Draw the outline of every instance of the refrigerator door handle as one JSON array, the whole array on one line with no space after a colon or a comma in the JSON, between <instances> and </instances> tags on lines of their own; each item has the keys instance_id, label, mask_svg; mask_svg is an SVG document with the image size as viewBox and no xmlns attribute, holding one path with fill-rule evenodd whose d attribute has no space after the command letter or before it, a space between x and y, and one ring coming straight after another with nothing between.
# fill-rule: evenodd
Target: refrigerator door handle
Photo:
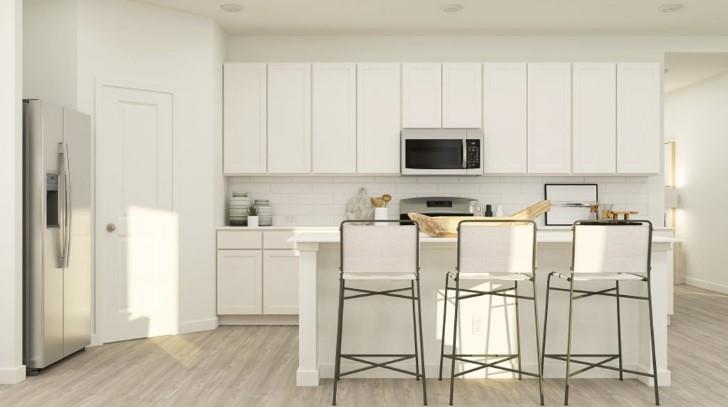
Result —
<instances>
[{"instance_id":1,"label":"refrigerator door handle","mask_svg":"<svg viewBox=\"0 0 728 407\"><path fill-rule=\"evenodd\" d=\"M68 147L66 143L61 142L58 146L59 148L59 157L61 160L61 170L63 177L63 209L62 232L62 243L60 259L60 264L63 269L69 267L70 239L71 234L70 231L71 218L70 203L70 190L71 186L69 157L68 156Z\"/></svg>"},{"instance_id":2,"label":"refrigerator door handle","mask_svg":"<svg viewBox=\"0 0 728 407\"><path fill-rule=\"evenodd\" d=\"M65 196L65 203L64 205L65 215L64 219L65 223L65 229L66 237L65 235L64 260L65 260L64 267L69 268L71 242L72 244L72 218L73 214L72 207L72 185L73 181L70 166L70 158L68 144L64 142L64 157L65 167L64 174L66 181L64 190Z\"/></svg>"}]
</instances>

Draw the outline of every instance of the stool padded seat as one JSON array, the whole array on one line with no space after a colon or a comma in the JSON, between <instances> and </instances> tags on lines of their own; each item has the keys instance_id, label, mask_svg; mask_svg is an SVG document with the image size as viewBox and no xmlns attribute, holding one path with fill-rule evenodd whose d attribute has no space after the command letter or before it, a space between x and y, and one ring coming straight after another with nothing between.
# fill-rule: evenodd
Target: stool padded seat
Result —
<instances>
[{"instance_id":1,"label":"stool padded seat","mask_svg":"<svg viewBox=\"0 0 728 407\"><path fill-rule=\"evenodd\" d=\"M492 272L488 273L459 273L458 277L462 280L473 280L496 281L525 281L530 280L531 276L530 274L521 273L501 272Z\"/></svg>"},{"instance_id":2,"label":"stool padded seat","mask_svg":"<svg viewBox=\"0 0 728 407\"><path fill-rule=\"evenodd\" d=\"M577 273L573 273L574 281L645 281L648 276L644 275L628 273ZM568 280L572 275L564 273L555 273L556 277Z\"/></svg>"},{"instance_id":3,"label":"stool padded seat","mask_svg":"<svg viewBox=\"0 0 728 407\"><path fill-rule=\"evenodd\" d=\"M415 280L417 277L415 273L382 273L378 274L372 273L343 273L342 278L345 280L358 280L381 281L404 280Z\"/></svg>"}]
</instances>

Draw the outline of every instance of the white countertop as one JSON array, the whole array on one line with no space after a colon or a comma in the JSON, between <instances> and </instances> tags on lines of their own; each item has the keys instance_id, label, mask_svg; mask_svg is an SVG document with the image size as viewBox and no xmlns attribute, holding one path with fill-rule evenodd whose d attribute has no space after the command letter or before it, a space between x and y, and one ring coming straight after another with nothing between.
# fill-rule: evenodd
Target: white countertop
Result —
<instances>
[{"instance_id":1,"label":"white countertop","mask_svg":"<svg viewBox=\"0 0 728 407\"><path fill-rule=\"evenodd\" d=\"M256 227L234 226L225 226L217 227L217 230L258 231L284 231L288 230L297 232L291 237L290 241L300 243L339 243L339 226L305 226L285 225L283 226L262 226ZM567 226L540 226L537 233L537 243L569 243L572 239L571 227ZM667 228L655 228L653 235L653 243L678 243L682 240L671 236L671 230ZM428 236L422 233L419 240L423 243L457 243L457 237L441 238Z\"/></svg>"},{"instance_id":2,"label":"white countertop","mask_svg":"<svg viewBox=\"0 0 728 407\"><path fill-rule=\"evenodd\" d=\"M318 230L311 230L298 232L290 238L290 241L298 243L339 243L340 236L338 228L321 228ZM537 235L537 243L570 243L572 240L572 231L568 230L538 230ZM420 238L421 243L453 244L457 242L457 237L452 237L441 238L439 237L431 237L421 233ZM653 235L653 243L678 243L680 240L670 236Z\"/></svg>"}]
</instances>

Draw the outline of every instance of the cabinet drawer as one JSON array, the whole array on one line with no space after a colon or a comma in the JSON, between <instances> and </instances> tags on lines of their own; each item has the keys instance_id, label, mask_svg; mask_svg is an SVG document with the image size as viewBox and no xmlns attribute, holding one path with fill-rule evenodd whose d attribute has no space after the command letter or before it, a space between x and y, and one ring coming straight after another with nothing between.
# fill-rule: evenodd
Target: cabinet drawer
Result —
<instances>
[{"instance_id":1,"label":"cabinet drawer","mask_svg":"<svg viewBox=\"0 0 728 407\"><path fill-rule=\"evenodd\" d=\"M258 231L217 231L217 249L262 249L262 232Z\"/></svg>"},{"instance_id":2,"label":"cabinet drawer","mask_svg":"<svg viewBox=\"0 0 728 407\"><path fill-rule=\"evenodd\" d=\"M295 243L287 241L294 235L294 231L267 231L263 233L263 247L266 249L295 249Z\"/></svg>"}]
</instances>

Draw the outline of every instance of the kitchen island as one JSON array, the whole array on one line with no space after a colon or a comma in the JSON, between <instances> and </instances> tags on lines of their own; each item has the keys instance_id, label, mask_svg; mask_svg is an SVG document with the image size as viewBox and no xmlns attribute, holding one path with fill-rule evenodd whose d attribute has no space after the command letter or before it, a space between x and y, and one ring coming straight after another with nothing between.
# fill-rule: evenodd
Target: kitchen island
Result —
<instances>
[{"instance_id":1,"label":"kitchen island","mask_svg":"<svg viewBox=\"0 0 728 407\"><path fill-rule=\"evenodd\" d=\"M299 252L299 363L297 374L297 386L318 386L320 378L332 378L335 348L339 270L339 232L337 227L297 231L291 239ZM345 308L342 350L351 353L400 353L412 351L411 305L405 301L382 297L372 297L359 301L348 301ZM445 272L455 270L457 238L435 238L422 235L420 251L422 306L426 372L429 378L437 377L440 353ZM485 296L461 302L458 353L515 353L515 306L512 298ZM660 386L670 386L670 373L667 364L667 326L672 290L672 252L675 239L656 231L653 237L652 282L657 362ZM596 297L576 302L574 315L573 353L617 353L616 319L616 300L609 297ZM624 368L646 370L650 365L648 314L645 301L621 300ZM539 326L543 321L546 276L551 271L568 271L571 260L571 231L567 229L539 230L537 237L537 292L539 311ZM568 303L567 295L554 292L551 298L547 353L565 353ZM522 364L525 370L536 371L536 355L532 305L524 300L520 307ZM563 377L564 363L547 359L543 375L548 378ZM511 373L504 373L494 369L485 369L465 376L469 378L498 377L512 377ZM398 373L380 369L373 369L352 377L400 377ZM580 377L607 378L616 377L618 373L594 368ZM624 294L643 294L644 284L627 282L621 285ZM452 325L450 320L445 336L445 352L451 352ZM390 282L367 282L369 288L392 287ZM581 285L589 289L605 287L603 282ZM532 290L528 283L518 287L526 295ZM408 369L415 367L411 361L402 365ZM447 363L442 375L450 376ZM343 365L344 371L353 366Z\"/></svg>"}]
</instances>

